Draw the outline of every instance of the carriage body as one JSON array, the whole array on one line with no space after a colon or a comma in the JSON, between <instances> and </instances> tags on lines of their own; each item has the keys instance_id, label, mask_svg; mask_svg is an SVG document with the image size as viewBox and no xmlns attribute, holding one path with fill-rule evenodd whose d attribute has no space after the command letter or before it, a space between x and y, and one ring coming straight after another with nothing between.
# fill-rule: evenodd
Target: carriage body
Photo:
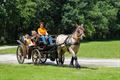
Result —
<instances>
[{"instance_id":1,"label":"carriage body","mask_svg":"<svg viewBox=\"0 0 120 80\"><path fill-rule=\"evenodd\" d=\"M36 47L32 52L32 60L34 64L45 63L47 59L51 59L49 60L54 61L56 60L57 57L58 59L57 48L55 41L55 37L51 37L53 38L53 42L55 42L53 44L55 45L45 45L44 42L40 41L37 41L36 43Z\"/></svg>"},{"instance_id":2,"label":"carriage body","mask_svg":"<svg viewBox=\"0 0 120 80\"><path fill-rule=\"evenodd\" d=\"M25 41L24 40L20 38L21 39L17 40L18 46L16 51L16 55L18 62L18 63L23 64L25 59L31 59L32 50L36 47L34 46L32 46L28 48Z\"/></svg>"},{"instance_id":3,"label":"carriage body","mask_svg":"<svg viewBox=\"0 0 120 80\"><path fill-rule=\"evenodd\" d=\"M19 43L16 54L17 55L17 59L20 64L24 63L24 60L27 59L31 59L32 57L32 61L34 64L45 63L47 59L51 59L49 60L54 61L56 60L57 65L59 63L58 58L57 48L58 46L56 44L56 36L51 36L53 39L53 45L45 45L42 41L38 41L37 39L36 44L37 45L29 47L28 52L30 53L27 53L26 45L25 44L25 40L24 42L21 38L21 40L17 40L18 44Z\"/></svg>"}]
</instances>

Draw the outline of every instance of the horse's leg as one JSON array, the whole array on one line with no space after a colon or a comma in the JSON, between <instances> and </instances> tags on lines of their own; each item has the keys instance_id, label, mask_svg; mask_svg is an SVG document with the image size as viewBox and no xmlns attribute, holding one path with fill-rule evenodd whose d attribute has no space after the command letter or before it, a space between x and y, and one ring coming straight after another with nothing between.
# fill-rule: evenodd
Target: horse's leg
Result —
<instances>
[{"instance_id":1,"label":"horse's leg","mask_svg":"<svg viewBox=\"0 0 120 80\"><path fill-rule=\"evenodd\" d=\"M69 50L69 51L72 55L71 61L70 62L70 66L74 66L73 62L74 62L75 57L75 53L70 46L68 50Z\"/></svg>"},{"instance_id":2,"label":"horse's leg","mask_svg":"<svg viewBox=\"0 0 120 80\"><path fill-rule=\"evenodd\" d=\"M74 57L72 56L70 63L70 66L73 67L74 66L73 61L74 61Z\"/></svg>"},{"instance_id":3,"label":"horse's leg","mask_svg":"<svg viewBox=\"0 0 120 80\"><path fill-rule=\"evenodd\" d=\"M76 68L80 68L80 66L78 62L77 57L74 51L71 47L69 47L69 51L72 55L72 56L71 60L70 65L74 65L73 63L75 59L75 65Z\"/></svg>"},{"instance_id":4,"label":"horse's leg","mask_svg":"<svg viewBox=\"0 0 120 80\"><path fill-rule=\"evenodd\" d=\"M75 64L76 68L80 68L80 64L78 63L77 56L75 56Z\"/></svg>"},{"instance_id":5,"label":"horse's leg","mask_svg":"<svg viewBox=\"0 0 120 80\"><path fill-rule=\"evenodd\" d=\"M62 65L61 60L61 53L62 55L61 51L61 47L58 47L57 49L59 62L57 63L60 65Z\"/></svg>"}]
</instances>

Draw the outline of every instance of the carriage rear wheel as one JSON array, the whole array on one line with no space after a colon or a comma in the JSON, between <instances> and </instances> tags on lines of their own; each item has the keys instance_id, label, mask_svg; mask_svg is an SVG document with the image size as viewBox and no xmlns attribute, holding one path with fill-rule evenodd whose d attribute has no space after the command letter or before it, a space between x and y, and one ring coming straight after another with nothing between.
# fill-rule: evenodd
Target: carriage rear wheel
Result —
<instances>
[{"instance_id":1,"label":"carriage rear wheel","mask_svg":"<svg viewBox=\"0 0 120 80\"><path fill-rule=\"evenodd\" d=\"M38 49L34 49L31 54L32 54L32 62L35 64L39 64L40 63L41 55L40 51Z\"/></svg>"},{"instance_id":2,"label":"carriage rear wheel","mask_svg":"<svg viewBox=\"0 0 120 80\"><path fill-rule=\"evenodd\" d=\"M64 54L61 54L61 58L56 58L56 63L59 65L63 65L64 64L65 56Z\"/></svg>"},{"instance_id":3,"label":"carriage rear wheel","mask_svg":"<svg viewBox=\"0 0 120 80\"><path fill-rule=\"evenodd\" d=\"M20 44L17 48L16 55L17 59L19 63L19 64L23 64L24 62L24 58L25 60L23 53L23 48Z\"/></svg>"}]
</instances>

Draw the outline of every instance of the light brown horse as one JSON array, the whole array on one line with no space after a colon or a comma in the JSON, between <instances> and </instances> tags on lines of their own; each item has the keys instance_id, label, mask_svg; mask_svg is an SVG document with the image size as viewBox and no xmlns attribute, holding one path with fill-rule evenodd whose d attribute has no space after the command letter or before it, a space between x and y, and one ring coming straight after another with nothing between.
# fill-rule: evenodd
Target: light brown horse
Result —
<instances>
[{"instance_id":1,"label":"light brown horse","mask_svg":"<svg viewBox=\"0 0 120 80\"><path fill-rule=\"evenodd\" d=\"M63 56L66 51L67 51L72 54L72 56L70 64L71 66L75 66L76 68L80 68L80 66L77 59L77 55L76 55L80 45L80 39L84 39L82 38L86 35L84 35L84 31L83 24L79 25L76 25L76 27L77 27L73 33L74 34L68 35L63 35L65 34L58 35L57 39L56 40L56 44L59 45L57 49L58 54L59 64L63 64L62 59L62 54ZM75 64L74 62L75 60Z\"/></svg>"}]
</instances>

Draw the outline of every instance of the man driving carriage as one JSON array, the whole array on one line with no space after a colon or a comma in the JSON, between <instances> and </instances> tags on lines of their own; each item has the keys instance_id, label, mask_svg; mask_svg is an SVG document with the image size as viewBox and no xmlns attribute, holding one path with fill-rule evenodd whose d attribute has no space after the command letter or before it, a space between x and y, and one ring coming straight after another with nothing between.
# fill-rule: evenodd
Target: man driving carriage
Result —
<instances>
[{"instance_id":1,"label":"man driving carriage","mask_svg":"<svg viewBox=\"0 0 120 80\"><path fill-rule=\"evenodd\" d=\"M53 45L52 38L53 37L49 36L47 31L44 25L44 22L40 22L40 25L37 31L38 31L39 36L40 34L40 39L39 40L44 42L45 45L49 45L47 44Z\"/></svg>"}]
</instances>

